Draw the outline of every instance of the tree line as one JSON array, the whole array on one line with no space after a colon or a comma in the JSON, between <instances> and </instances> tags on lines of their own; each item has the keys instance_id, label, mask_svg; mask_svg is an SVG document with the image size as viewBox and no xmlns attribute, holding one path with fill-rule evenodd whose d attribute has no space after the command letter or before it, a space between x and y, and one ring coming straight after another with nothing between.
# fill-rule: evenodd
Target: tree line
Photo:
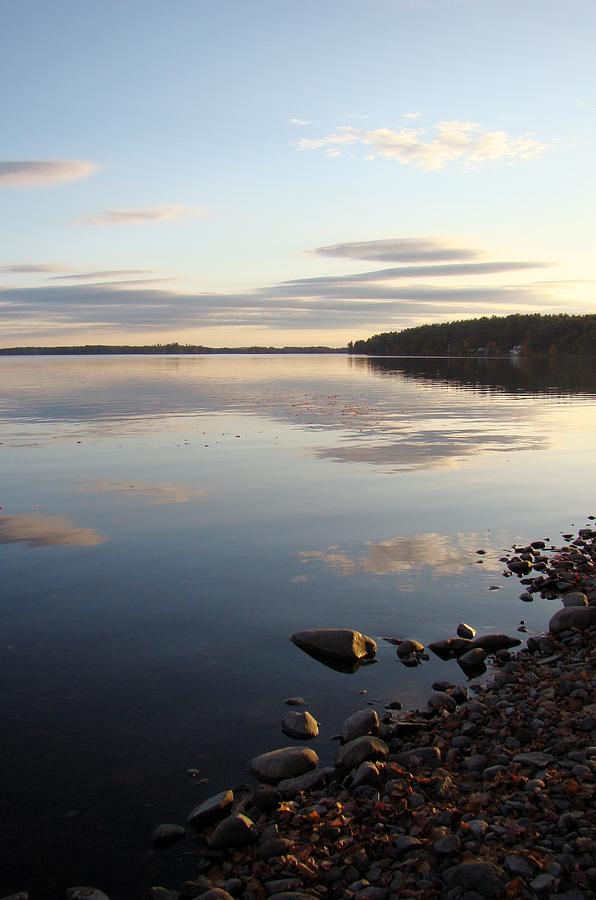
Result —
<instances>
[{"instance_id":1,"label":"tree line","mask_svg":"<svg viewBox=\"0 0 596 900\"><path fill-rule=\"evenodd\" d=\"M596 355L596 314L578 315L559 314L547 315L537 313L528 315L518 314L503 317L495 316L418 326L398 331L381 333L364 340L357 340L348 346L349 352L380 355L504 355L513 352L522 355Z\"/></svg>"}]
</instances>

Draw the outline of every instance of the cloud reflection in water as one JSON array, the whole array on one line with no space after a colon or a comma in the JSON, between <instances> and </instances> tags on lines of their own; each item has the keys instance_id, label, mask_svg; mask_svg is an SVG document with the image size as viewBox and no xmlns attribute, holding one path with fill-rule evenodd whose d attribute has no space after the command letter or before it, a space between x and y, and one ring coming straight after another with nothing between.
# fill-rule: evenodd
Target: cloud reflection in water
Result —
<instances>
[{"instance_id":1,"label":"cloud reflection in water","mask_svg":"<svg viewBox=\"0 0 596 900\"><path fill-rule=\"evenodd\" d=\"M318 560L340 575L348 577L362 573L374 575L386 575L399 574L426 567L441 575L458 575L464 572L471 562L476 561L475 552L483 546L483 538L475 533L441 534L429 532L416 535L389 538L376 543L367 542L362 551L347 551L338 546L330 546L326 550L298 551L295 555L304 563ZM497 556L487 554L482 557L484 570L498 573L503 567Z\"/></svg>"},{"instance_id":2,"label":"cloud reflection in water","mask_svg":"<svg viewBox=\"0 0 596 900\"><path fill-rule=\"evenodd\" d=\"M37 548L51 546L95 546L108 540L91 528L78 526L65 516L50 516L35 514L18 514L16 515L0 515L0 544L25 543L28 548Z\"/></svg>"}]
</instances>

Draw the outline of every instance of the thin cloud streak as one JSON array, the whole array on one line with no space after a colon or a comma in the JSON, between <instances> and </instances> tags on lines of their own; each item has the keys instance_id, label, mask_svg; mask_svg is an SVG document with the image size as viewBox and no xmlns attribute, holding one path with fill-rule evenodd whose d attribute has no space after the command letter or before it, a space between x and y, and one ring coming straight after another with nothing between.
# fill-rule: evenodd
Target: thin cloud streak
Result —
<instances>
[{"instance_id":1,"label":"thin cloud streak","mask_svg":"<svg viewBox=\"0 0 596 900\"><path fill-rule=\"evenodd\" d=\"M17 264L2 266L0 266L0 273L7 274L46 274L63 271L63 267L53 264L38 263L40 264ZM70 276L61 276L65 278Z\"/></svg>"},{"instance_id":2,"label":"thin cloud streak","mask_svg":"<svg viewBox=\"0 0 596 900\"><path fill-rule=\"evenodd\" d=\"M511 271L550 267L552 263L524 261L504 261L497 262L454 264L427 266L408 266L396 267L342 276L325 276L299 279L283 283L289 285L336 285L361 283L404 278L431 277L496 274Z\"/></svg>"},{"instance_id":3,"label":"thin cloud streak","mask_svg":"<svg viewBox=\"0 0 596 900\"><path fill-rule=\"evenodd\" d=\"M192 208L182 205L172 205L162 207L139 209L118 209L110 210L83 219L81 224L103 226L143 224L149 222L157 222L188 218L204 218L208 215L206 211Z\"/></svg>"},{"instance_id":4,"label":"thin cloud streak","mask_svg":"<svg viewBox=\"0 0 596 900\"><path fill-rule=\"evenodd\" d=\"M465 261L478 258L481 254L477 249L459 248L440 238L392 238L376 240L340 243L316 248L313 252L318 255L327 257L388 262L406 262L410 263L429 262Z\"/></svg>"},{"instance_id":5,"label":"thin cloud streak","mask_svg":"<svg viewBox=\"0 0 596 900\"><path fill-rule=\"evenodd\" d=\"M50 161L0 161L0 188L30 188L51 186L56 184L77 181L88 177L97 171L97 165L91 161L71 160L54 160Z\"/></svg>"},{"instance_id":6,"label":"thin cloud streak","mask_svg":"<svg viewBox=\"0 0 596 900\"><path fill-rule=\"evenodd\" d=\"M113 278L146 275L150 275L154 273L150 270L136 269L122 269L120 270L100 270L83 273L76 273L64 275L53 276L51 280L85 280L95 278Z\"/></svg>"}]
</instances>

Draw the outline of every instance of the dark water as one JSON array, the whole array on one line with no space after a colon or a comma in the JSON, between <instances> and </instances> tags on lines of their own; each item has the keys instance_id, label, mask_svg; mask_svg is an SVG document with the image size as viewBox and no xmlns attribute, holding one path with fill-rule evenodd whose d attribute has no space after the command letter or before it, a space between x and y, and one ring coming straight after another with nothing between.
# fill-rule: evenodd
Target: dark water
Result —
<instances>
[{"instance_id":1,"label":"dark water","mask_svg":"<svg viewBox=\"0 0 596 900\"><path fill-rule=\"evenodd\" d=\"M596 511L594 468L596 381L594 361L390 359L308 357L119 357L0 359L0 609L0 665L3 894L26 888L36 898L62 897L69 884L95 884L116 900L142 897L145 887L192 875L192 843L165 854L147 854L147 837L160 821L181 821L200 799L244 779L245 763L253 754L292 743L279 732L286 697L301 693L322 725L315 745L325 763L331 762L341 718L368 701L423 703L435 678L462 678L455 664L434 660L413 671L400 665L390 644L380 641L378 662L349 676L321 666L289 643L288 634L303 627L352 626L374 636L415 637L425 642L449 635L462 619L482 630L542 627L555 607L548 601L521 604L517 580L502 578L501 552L515 541L553 538ZM186 776L187 767L198 767L210 783L201 787Z\"/></svg>"}]
</instances>

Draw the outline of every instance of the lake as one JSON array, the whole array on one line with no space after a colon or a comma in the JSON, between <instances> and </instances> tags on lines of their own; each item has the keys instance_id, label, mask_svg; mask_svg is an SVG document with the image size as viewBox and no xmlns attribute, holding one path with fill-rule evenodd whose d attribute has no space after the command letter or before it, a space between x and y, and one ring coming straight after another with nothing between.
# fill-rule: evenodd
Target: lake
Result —
<instances>
[{"instance_id":1,"label":"lake","mask_svg":"<svg viewBox=\"0 0 596 900\"><path fill-rule=\"evenodd\" d=\"M48 900L75 884L94 884L116 900L139 898L149 884L171 884L192 874L192 842L156 854L148 851L150 831L161 822L181 822L201 799L246 779L246 761L255 754L293 743L279 730L287 696L302 695L322 727L313 745L328 765L338 744L331 740L346 715L371 701L379 708L397 697L405 707L425 702L434 679L465 680L456 663L432 659L416 669L403 666L384 636L430 641L451 635L460 621L488 630L542 629L558 605L555 601L520 602L517 578L503 579L502 553L515 542L558 538L595 512L594 455L596 432L595 360L366 358L343 356L182 356L0 357L0 494L2 774L2 892L28 890ZM354 627L379 640L377 662L347 675L320 664L289 643L292 631L317 626ZM187 776L188 767L198 768L207 785Z\"/></svg>"}]
</instances>

